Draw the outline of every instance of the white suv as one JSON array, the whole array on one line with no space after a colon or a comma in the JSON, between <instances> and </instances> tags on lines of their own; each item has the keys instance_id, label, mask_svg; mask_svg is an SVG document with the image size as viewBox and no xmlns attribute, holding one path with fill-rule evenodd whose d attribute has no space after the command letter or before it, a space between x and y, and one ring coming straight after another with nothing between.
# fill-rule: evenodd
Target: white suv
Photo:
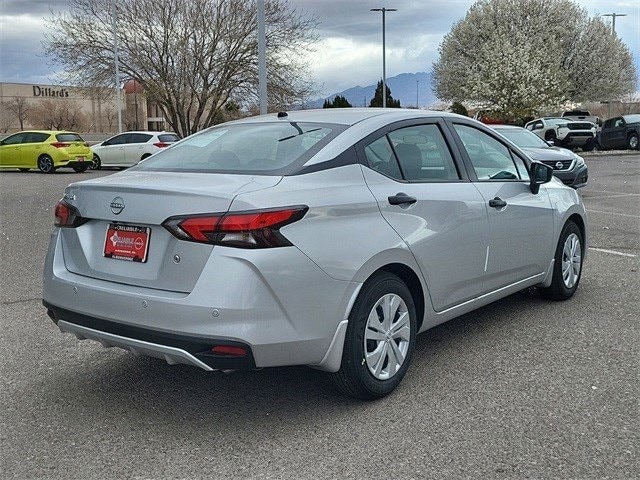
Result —
<instances>
[{"instance_id":1,"label":"white suv","mask_svg":"<svg viewBox=\"0 0 640 480\"><path fill-rule=\"evenodd\" d=\"M129 167L179 140L179 138L175 133L167 132L132 131L116 135L101 143L91 146L93 154L93 160L92 169L99 169L102 167Z\"/></svg>"}]
</instances>

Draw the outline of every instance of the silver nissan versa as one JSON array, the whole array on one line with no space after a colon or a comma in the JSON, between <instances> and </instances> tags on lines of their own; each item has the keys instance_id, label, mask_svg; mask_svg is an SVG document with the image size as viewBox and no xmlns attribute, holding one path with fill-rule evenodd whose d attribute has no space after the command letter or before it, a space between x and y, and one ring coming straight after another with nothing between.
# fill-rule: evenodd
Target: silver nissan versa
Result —
<instances>
[{"instance_id":1,"label":"silver nissan versa","mask_svg":"<svg viewBox=\"0 0 640 480\"><path fill-rule=\"evenodd\" d=\"M409 367L417 333L525 288L536 286L547 299L568 300L577 289L586 252L587 230L585 209L577 192L553 178L551 167L530 160L520 149L490 129L466 117L438 112L370 108L283 112L222 124L186 138L124 172L69 185L55 209L55 224L44 270L43 303L60 330L86 339L210 371L304 364L327 372L342 392L363 399L379 398L393 391Z\"/></svg>"}]
</instances>

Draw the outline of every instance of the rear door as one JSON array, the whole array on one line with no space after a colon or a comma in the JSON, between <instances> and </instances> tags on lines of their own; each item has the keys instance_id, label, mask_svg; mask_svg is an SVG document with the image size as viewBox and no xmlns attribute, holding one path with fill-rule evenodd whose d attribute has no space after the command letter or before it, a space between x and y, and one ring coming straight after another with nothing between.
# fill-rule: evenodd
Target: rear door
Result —
<instances>
[{"instance_id":1,"label":"rear door","mask_svg":"<svg viewBox=\"0 0 640 480\"><path fill-rule=\"evenodd\" d=\"M524 160L503 141L486 130L474 125L451 122L452 129L457 133L457 140L466 162L475 186L481 194L487 207L489 226L489 246L483 290L489 292L541 273L548 268L554 252L553 217L549 197L543 185L538 194L533 194L530 189L528 171Z\"/></svg>"},{"instance_id":2,"label":"rear door","mask_svg":"<svg viewBox=\"0 0 640 480\"><path fill-rule=\"evenodd\" d=\"M24 168L33 168L37 167L37 160L44 148L44 143L50 136L51 134L34 132L28 132L25 137L22 143L19 157L20 165L24 166Z\"/></svg>"},{"instance_id":3,"label":"rear door","mask_svg":"<svg viewBox=\"0 0 640 480\"><path fill-rule=\"evenodd\" d=\"M151 139L153 135L141 133L131 133L125 145L124 143L124 160L126 165L130 166L134 165L140 161L147 143Z\"/></svg>"},{"instance_id":4,"label":"rear door","mask_svg":"<svg viewBox=\"0 0 640 480\"><path fill-rule=\"evenodd\" d=\"M382 214L387 221L404 240L417 260L428 285L434 310L441 311L477 296L481 291L488 238L487 216L483 198L454 159L457 150L442 120L434 119L399 123L371 135L359 144L358 150L368 168L363 168L365 180L376 199Z\"/></svg>"}]
</instances>

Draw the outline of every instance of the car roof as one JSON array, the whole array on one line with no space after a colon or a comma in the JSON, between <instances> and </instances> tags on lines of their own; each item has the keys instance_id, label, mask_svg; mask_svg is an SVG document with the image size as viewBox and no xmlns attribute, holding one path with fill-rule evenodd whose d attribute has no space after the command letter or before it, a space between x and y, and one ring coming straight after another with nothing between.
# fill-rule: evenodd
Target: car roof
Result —
<instances>
[{"instance_id":1,"label":"car roof","mask_svg":"<svg viewBox=\"0 0 640 480\"><path fill-rule=\"evenodd\" d=\"M54 134L69 133L77 134L78 133L69 131L61 130L22 130L24 131L16 132L17 133L40 133L52 135Z\"/></svg>"},{"instance_id":2,"label":"car roof","mask_svg":"<svg viewBox=\"0 0 640 480\"><path fill-rule=\"evenodd\" d=\"M500 124L495 124L493 125L489 125L490 128L499 129L525 129L522 127L514 125Z\"/></svg>"},{"instance_id":3,"label":"car roof","mask_svg":"<svg viewBox=\"0 0 640 480\"><path fill-rule=\"evenodd\" d=\"M313 122L339 124L351 126L368 119L379 116L396 117L399 121L403 118L436 117L447 117L456 118L460 116L447 112L412 109L382 108L329 108L327 109L299 110L286 111L286 117L278 118L279 113L273 113L245 118L230 122L227 124L256 123L260 123L278 121L301 122Z\"/></svg>"}]
</instances>

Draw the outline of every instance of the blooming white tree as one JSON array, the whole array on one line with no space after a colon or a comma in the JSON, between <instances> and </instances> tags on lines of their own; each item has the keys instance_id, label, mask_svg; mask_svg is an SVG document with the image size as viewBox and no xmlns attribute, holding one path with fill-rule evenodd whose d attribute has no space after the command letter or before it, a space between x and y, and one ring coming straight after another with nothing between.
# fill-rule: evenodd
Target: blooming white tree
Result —
<instances>
[{"instance_id":1,"label":"blooming white tree","mask_svg":"<svg viewBox=\"0 0 640 480\"><path fill-rule=\"evenodd\" d=\"M434 90L440 99L468 101L496 111L503 116L527 117L548 109L556 109L565 102L600 101L616 98L636 90L637 76L629 49L600 18L589 18L587 12L570 0L479 0L469 10L465 18L457 23L440 45L440 57L433 67Z\"/></svg>"}]
</instances>

